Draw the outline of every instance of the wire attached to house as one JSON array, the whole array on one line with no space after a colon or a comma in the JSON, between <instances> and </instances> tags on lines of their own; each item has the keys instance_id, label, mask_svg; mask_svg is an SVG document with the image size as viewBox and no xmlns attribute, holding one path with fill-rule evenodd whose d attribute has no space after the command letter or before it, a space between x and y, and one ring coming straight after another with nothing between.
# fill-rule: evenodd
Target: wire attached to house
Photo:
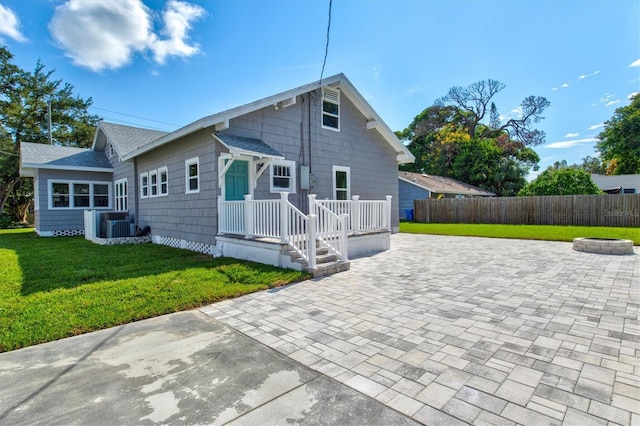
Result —
<instances>
[{"instance_id":1,"label":"wire attached to house","mask_svg":"<svg viewBox=\"0 0 640 426\"><path fill-rule=\"evenodd\" d=\"M320 77L320 87L322 84L322 80L326 63L328 52L330 36L331 19L332 11L332 0L329 0L329 5L328 22L326 36L326 41L324 58Z\"/></svg>"}]
</instances>

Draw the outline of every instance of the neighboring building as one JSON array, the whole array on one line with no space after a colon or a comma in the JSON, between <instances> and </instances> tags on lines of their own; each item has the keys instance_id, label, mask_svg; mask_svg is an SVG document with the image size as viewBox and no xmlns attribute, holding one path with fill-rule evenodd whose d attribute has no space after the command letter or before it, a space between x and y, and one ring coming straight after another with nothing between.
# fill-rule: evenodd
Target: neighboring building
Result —
<instances>
[{"instance_id":1,"label":"neighboring building","mask_svg":"<svg viewBox=\"0 0 640 426\"><path fill-rule=\"evenodd\" d=\"M487 197L489 197L496 194L451 178L402 171L398 173L399 183L399 217L402 219L412 219L407 217L408 210L414 210L414 199L439 198Z\"/></svg>"},{"instance_id":2,"label":"neighboring building","mask_svg":"<svg viewBox=\"0 0 640 426\"><path fill-rule=\"evenodd\" d=\"M591 178L601 191L611 194L635 194L640 193L640 174L616 175L609 176L597 174L591 174Z\"/></svg>"},{"instance_id":3,"label":"neighboring building","mask_svg":"<svg viewBox=\"0 0 640 426\"><path fill-rule=\"evenodd\" d=\"M363 200L386 200L387 194L391 196L389 217L385 217L389 228L398 230L398 200L397 165L413 161L413 156L343 74L335 76L201 119L170 133L101 122L97 129L92 148L88 150L24 143L21 149L21 175L34 177L36 233L43 236L84 234L83 216L86 209L126 212L127 219L139 229L148 225L154 242L220 255L222 247L216 247L220 232L260 235L257 223L251 222L251 233L242 222L247 205L241 204L248 194L250 200L280 200L282 192L293 207L303 212L321 213L324 200L351 200L355 194ZM340 203L339 212L353 213L351 203ZM272 214L271 222L278 222L278 212L255 216L262 220ZM358 222L350 218L349 229L358 233Z\"/></svg>"}]
</instances>

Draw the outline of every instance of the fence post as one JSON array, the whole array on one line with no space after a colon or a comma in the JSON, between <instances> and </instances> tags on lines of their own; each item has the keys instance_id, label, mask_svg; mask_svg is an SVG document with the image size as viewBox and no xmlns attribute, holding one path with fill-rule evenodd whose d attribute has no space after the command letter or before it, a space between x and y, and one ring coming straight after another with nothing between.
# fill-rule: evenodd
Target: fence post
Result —
<instances>
[{"instance_id":1,"label":"fence post","mask_svg":"<svg viewBox=\"0 0 640 426\"><path fill-rule=\"evenodd\" d=\"M244 197L244 214L245 224L244 222L245 230L245 239L250 239L253 237L254 223L253 210L252 195L246 194Z\"/></svg>"},{"instance_id":2,"label":"fence post","mask_svg":"<svg viewBox=\"0 0 640 426\"><path fill-rule=\"evenodd\" d=\"M289 239L289 232L288 225L290 221L288 216L289 212L288 205L288 197L289 193L287 192L280 193L281 197L280 210L280 227L281 243L288 243Z\"/></svg>"},{"instance_id":3,"label":"fence post","mask_svg":"<svg viewBox=\"0 0 640 426\"><path fill-rule=\"evenodd\" d=\"M316 255L317 225L317 217L314 213L309 215L307 242L308 248L308 257L307 262L309 268L315 268L316 264Z\"/></svg>"},{"instance_id":4,"label":"fence post","mask_svg":"<svg viewBox=\"0 0 640 426\"><path fill-rule=\"evenodd\" d=\"M386 226L388 231L392 231L391 218L391 210L392 202L391 204L392 196L387 194L386 199L386 204L385 208L386 212L385 214L386 216Z\"/></svg>"},{"instance_id":5,"label":"fence post","mask_svg":"<svg viewBox=\"0 0 640 426\"><path fill-rule=\"evenodd\" d=\"M347 227L349 216L344 213L340 215L341 219L341 224L340 247L340 261L348 261L348 231Z\"/></svg>"},{"instance_id":6,"label":"fence post","mask_svg":"<svg viewBox=\"0 0 640 426\"><path fill-rule=\"evenodd\" d=\"M225 210L223 204L223 199L221 195L220 194L217 198L218 225L218 234L220 235L224 234L224 229L223 227L226 223Z\"/></svg>"},{"instance_id":7,"label":"fence post","mask_svg":"<svg viewBox=\"0 0 640 426\"><path fill-rule=\"evenodd\" d=\"M359 234L360 230L361 221L360 206L359 200L360 196L355 194L352 198L352 211L351 224L352 230L355 235Z\"/></svg>"}]
</instances>

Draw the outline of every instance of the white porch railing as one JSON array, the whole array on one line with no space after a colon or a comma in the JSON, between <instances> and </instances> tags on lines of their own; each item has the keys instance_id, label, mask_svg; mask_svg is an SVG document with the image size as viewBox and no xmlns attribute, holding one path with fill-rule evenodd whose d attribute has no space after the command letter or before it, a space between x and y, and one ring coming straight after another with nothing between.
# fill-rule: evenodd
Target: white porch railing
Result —
<instances>
[{"instance_id":1,"label":"white porch railing","mask_svg":"<svg viewBox=\"0 0 640 426\"><path fill-rule=\"evenodd\" d=\"M386 200L360 200L360 196L353 196L351 200L316 200L314 196L310 196L310 211L313 204L322 205L337 214L347 214L349 217L348 225L349 225L348 231L355 234L368 231L377 231L384 230L391 231L391 196L386 196ZM315 200L311 202L311 197Z\"/></svg>"},{"instance_id":2,"label":"white porch railing","mask_svg":"<svg viewBox=\"0 0 640 426\"><path fill-rule=\"evenodd\" d=\"M309 195L309 216L303 213L288 201L288 193L281 193L281 198L273 200L253 200L251 195L245 195L245 200L227 201L218 196L218 230L220 234L230 234L243 235L248 239L255 237L264 237L277 238L299 254L312 269L316 264L316 241L328 248L330 252L339 256L341 260L348 260L347 236L349 232L356 234L367 231L384 230L391 230L391 196L387 196L385 200L361 201L357 195L350 200L317 200L315 195Z\"/></svg>"}]
</instances>

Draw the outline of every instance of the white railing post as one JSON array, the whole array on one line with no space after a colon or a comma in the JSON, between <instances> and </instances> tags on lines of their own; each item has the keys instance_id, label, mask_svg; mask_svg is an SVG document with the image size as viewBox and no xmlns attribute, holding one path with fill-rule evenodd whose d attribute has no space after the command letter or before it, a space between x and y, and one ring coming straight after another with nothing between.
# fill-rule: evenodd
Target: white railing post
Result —
<instances>
[{"instance_id":1,"label":"white railing post","mask_svg":"<svg viewBox=\"0 0 640 426\"><path fill-rule=\"evenodd\" d=\"M288 198L289 192L281 192L280 215L280 229L281 243L287 243L289 240L289 233L288 229L289 219Z\"/></svg>"},{"instance_id":2,"label":"white railing post","mask_svg":"<svg viewBox=\"0 0 640 426\"><path fill-rule=\"evenodd\" d=\"M253 236L254 224L253 226L254 219L253 210L252 195L246 194L244 197L245 202L244 203L245 239L251 239Z\"/></svg>"},{"instance_id":3,"label":"white railing post","mask_svg":"<svg viewBox=\"0 0 640 426\"><path fill-rule=\"evenodd\" d=\"M220 235L224 233L224 226L226 226L225 208L224 208L223 204L223 200L222 196L218 196L217 198L218 204L217 203L218 217L218 234L221 234Z\"/></svg>"},{"instance_id":4,"label":"white railing post","mask_svg":"<svg viewBox=\"0 0 640 426\"><path fill-rule=\"evenodd\" d=\"M352 231L357 235L360 231L361 224L360 213L360 205L359 200L360 196L355 194L352 198L352 218L351 216Z\"/></svg>"},{"instance_id":5,"label":"white railing post","mask_svg":"<svg viewBox=\"0 0 640 426\"><path fill-rule=\"evenodd\" d=\"M388 231L392 231L391 222L391 210L392 202L391 204L392 196L387 194L386 199L386 204L385 208L386 212L386 227Z\"/></svg>"},{"instance_id":6,"label":"white railing post","mask_svg":"<svg viewBox=\"0 0 640 426\"><path fill-rule=\"evenodd\" d=\"M309 204L308 209L308 214L310 214L317 215L316 200L316 198L317 194L312 194L308 195Z\"/></svg>"},{"instance_id":7,"label":"white railing post","mask_svg":"<svg viewBox=\"0 0 640 426\"><path fill-rule=\"evenodd\" d=\"M314 214L310 214L308 217L309 220L308 225L307 245L308 249L308 258L307 262L309 268L315 268L316 264L316 251L317 229L317 216Z\"/></svg>"},{"instance_id":8,"label":"white railing post","mask_svg":"<svg viewBox=\"0 0 640 426\"><path fill-rule=\"evenodd\" d=\"M342 222L341 227L340 246L339 244L340 250L340 260L344 261L348 260L348 226L349 215L345 214L340 215Z\"/></svg>"}]
</instances>

